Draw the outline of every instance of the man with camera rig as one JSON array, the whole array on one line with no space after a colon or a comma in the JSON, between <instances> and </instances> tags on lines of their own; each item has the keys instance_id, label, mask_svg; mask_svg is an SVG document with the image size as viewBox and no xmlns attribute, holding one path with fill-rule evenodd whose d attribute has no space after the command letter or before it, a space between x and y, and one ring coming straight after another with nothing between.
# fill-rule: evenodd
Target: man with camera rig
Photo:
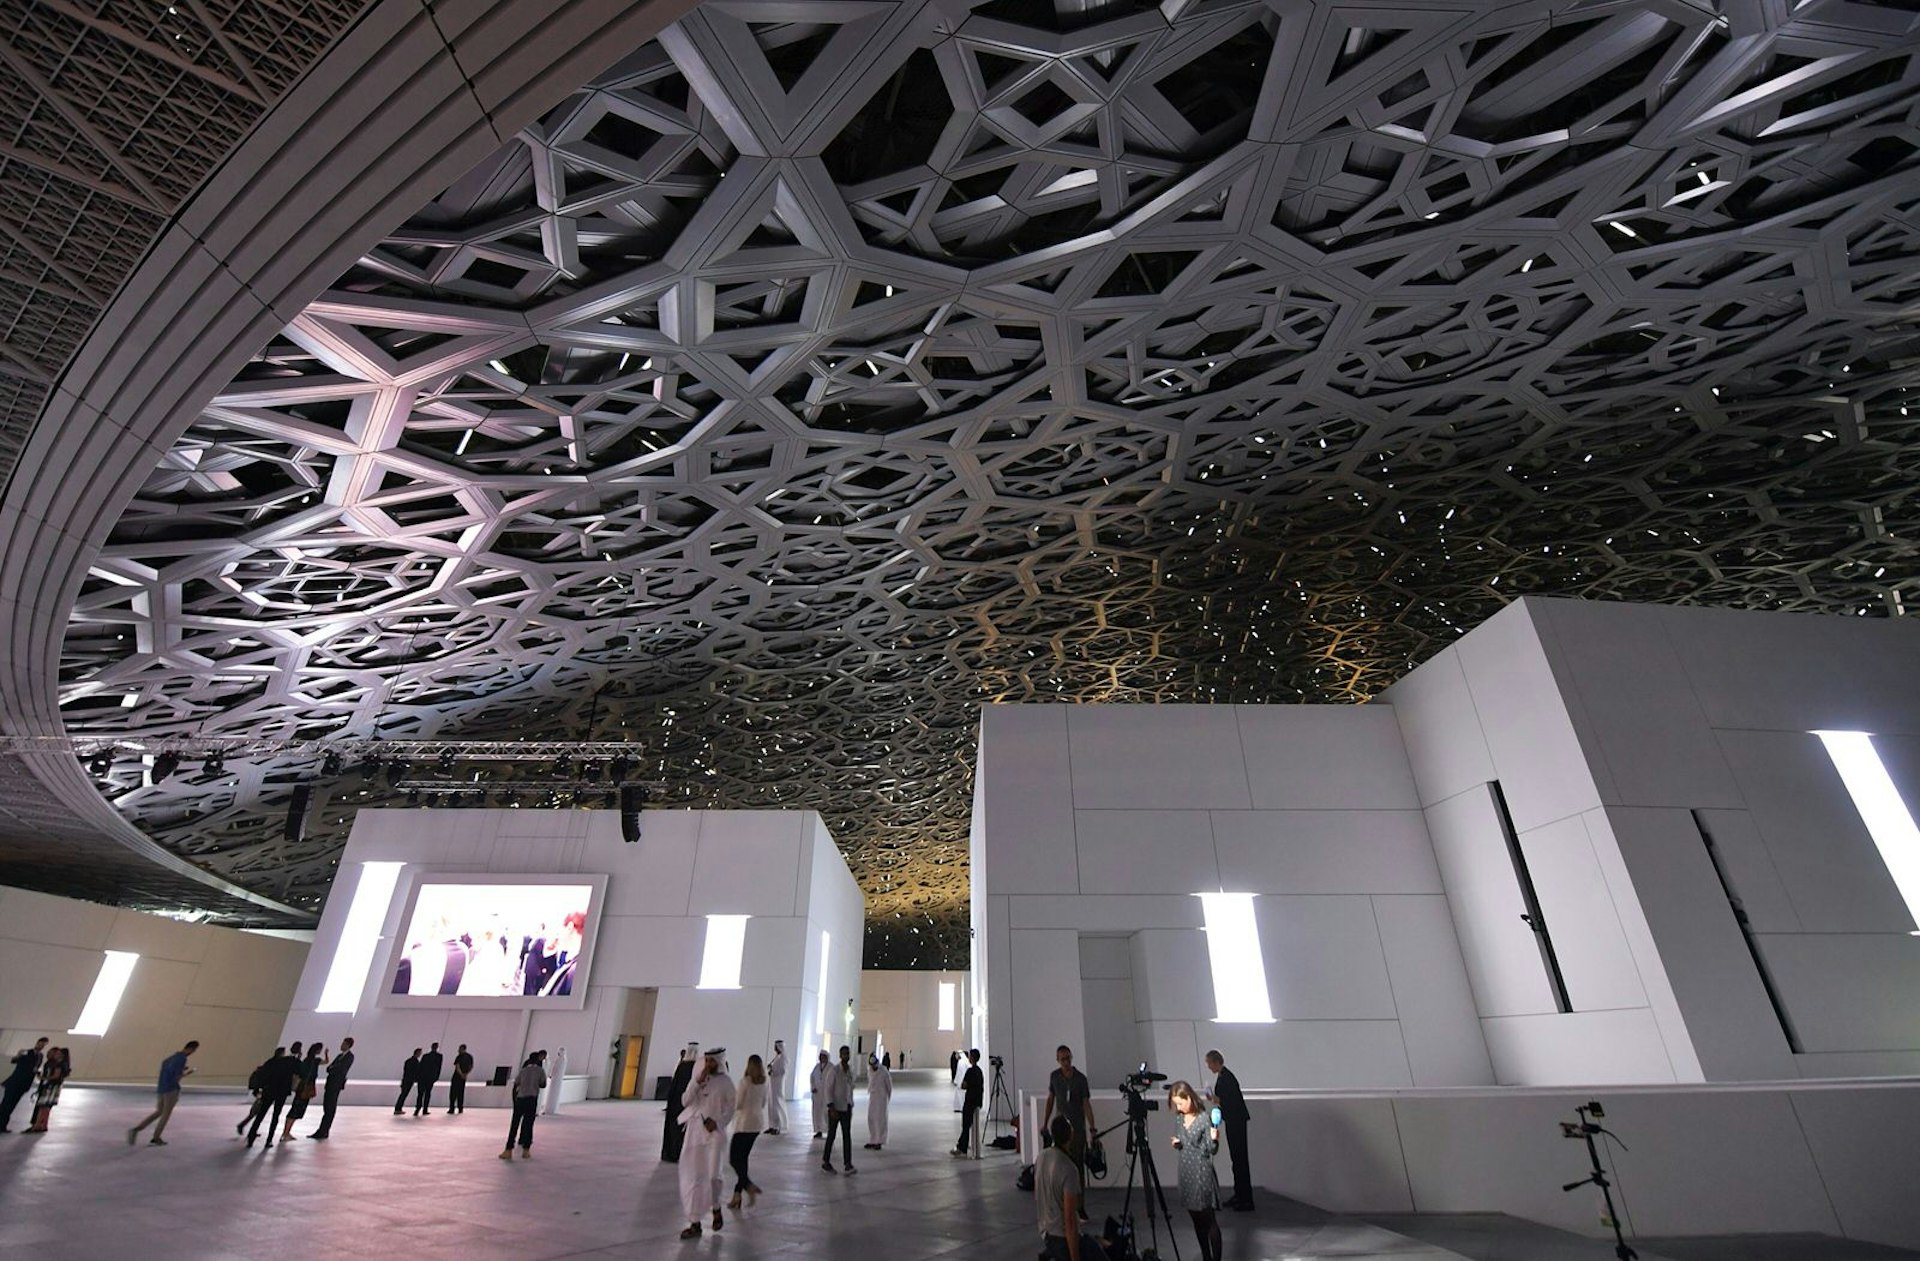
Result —
<instances>
[{"instance_id":1,"label":"man with camera rig","mask_svg":"<svg viewBox=\"0 0 1920 1261\"><path fill-rule=\"evenodd\" d=\"M1039 1229L1043 1242L1042 1261L1081 1261L1082 1253L1079 1224L1084 1183L1083 1176L1067 1146L1074 1140L1074 1127L1066 1115L1052 1118L1048 1131L1052 1146L1042 1152L1035 1166L1034 1187Z\"/></svg>"}]
</instances>

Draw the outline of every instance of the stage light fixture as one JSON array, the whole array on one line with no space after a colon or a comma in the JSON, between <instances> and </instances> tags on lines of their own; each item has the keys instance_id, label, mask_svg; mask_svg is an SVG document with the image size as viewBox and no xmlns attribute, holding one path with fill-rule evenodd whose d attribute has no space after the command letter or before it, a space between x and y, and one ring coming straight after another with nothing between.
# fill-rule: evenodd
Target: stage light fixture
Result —
<instances>
[{"instance_id":1,"label":"stage light fixture","mask_svg":"<svg viewBox=\"0 0 1920 1261\"><path fill-rule=\"evenodd\" d=\"M411 765L409 760L402 758L396 758L386 764L385 771L388 786L393 787L406 778Z\"/></svg>"},{"instance_id":2,"label":"stage light fixture","mask_svg":"<svg viewBox=\"0 0 1920 1261\"><path fill-rule=\"evenodd\" d=\"M321 774L326 777L338 777L343 771L343 761L339 753L329 750L323 756L321 767Z\"/></svg>"},{"instance_id":3,"label":"stage light fixture","mask_svg":"<svg viewBox=\"0 0 1920 1261\"><path fill-rule=\"evenodd\" d=\"M110 750L101 750L93 755L89 760L87 766L90 774L97 778L104 779L111 775L115 762L114 753Z\"/></svg>"},{"instance_id":4,"label":"stage light fixture","mask_svg":"<svg viewBox=\"0 0 1920 1261\"><path fill-rule=\"evenodd\" d=\"M632 760L623 754L613 758L609 767L609 778L617 783L624 781L632 768Z\"/></svg>"},{"instance_id":5,"label":"stage light fixture","mask_svg":"<svg viewBox=\"0 0 1920 1261\"><path fill-rule=\"evenodd\" d=\"M208 756L203 763L203 775L208 778L217 778L224 774L224 756L217 752Z\"/></svg>"},{"instance_id":6,"label":"stage light fixture","mask_svg":"<svg viewBox=\"0 0 1920 1261\"><path fill-rule=\"evenodd\" d=\"M451 772L454 768L456 758L455 751L448 747L440 753L437 760L438 769L442 772Z\"/></svg>"},{"instance_id":7,"label":"stage light fixture","mask_svg":"<svg viewBox=\"0 0 1920 1261\"><path fill-rule=\"evenodd\" d=\"M172 752L162 752L155 757L149 773L149 782L153 785L161 784L173 776L179 768L180 758Z\"/></svg>"}]
</instances>

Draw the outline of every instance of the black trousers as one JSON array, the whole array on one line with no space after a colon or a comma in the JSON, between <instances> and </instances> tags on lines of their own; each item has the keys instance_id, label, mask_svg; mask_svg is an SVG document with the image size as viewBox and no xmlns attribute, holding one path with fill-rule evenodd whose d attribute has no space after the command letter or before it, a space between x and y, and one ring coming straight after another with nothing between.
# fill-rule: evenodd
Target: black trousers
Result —
<instances>
[{"instance_id":1,"label":"black trousers","mask_svg":"<svg viewBox=\"0 0 1920 1261\"><path fill-rule=\"evenodd\" d=\"M465 1077L456 1075L450 1079L449 1086L447 1110L451 1112L464 1112L464 1097L466 1081Z\"/></svg>"},{"instance_id":2,"label":"black trousers","mask_svg":"<svg viewBox=\"0 0 1920 1261\"><path fill-rule=\"evenodd\" d=\"M267 1118L270 1106L271 1118L267 1126L268 1133L267 1146L271 1146L280 1121L282 1110L287 1101L286 1095L269 1099L263 1097L256 1108L247 1138L249 1145L257 1136L263 1119Z\"/></svg>"},{"instance_id":3,"label":"black trousers","mask_svg":"<svg viewBox=\"0 0 1920 1261\"><path fill-rule=\"evenodd\" d=\"M1252 1197L1247 1140L1247 1122L1243 1119L1226 1118L1223 1123L1226 1143L1229 1150L1234 1186L1232 1203L1252 1203Z\"/></svg>"},{"instance_id":4,"label":"black trousers","mask_svg":"<svg viewBox=\"0 0 1920 1261\"><path fill-rule=\"evenodd\" d=\"M729 1162L736 1175L734 1190L736 1195L741 1193L753 1186L748 1170L751 1149L759 1136L758 1132L737 1132L731 1136L729 1156Z\"/></svg>"},{"instance_id":5,"label":"black trousers","mask_svg":"<svg viewBox=\"0 0 1920 1261\"><path fill-rule=\"evenodd\" d=\"M963 1119L961 1131L954 1150L961 1153L970 1151L973 1130L979 1110L979 1104L965 1104L962 1113Z\"/></svg>"},{"instance_id":6,"label":"black trousers","mask_svg":"<svg viewBox=\"0 0 1920 1261\"><path fill-rule=\"evenodd\" d=\"M851 1123L853 1112L851 1108L842 1111L829 1106L828 1111L828 1124L822 1158L824 1164L831 1164L831 1152L837 1127L843 1146L843 1166L851 1166Z\"/></svg>"},{"instance_id":7,"label":"black trousers","mask_svg":"<svg viewBox=\"0 0 1920 1261\"><path fill-rule=\"evenodd\" d=\"M535 1096L516 1096L513 1101L512 1117L506 1146L509 1150L517 1143L524 1150L530 1150L539 1097Z\"/></svg>"},{"instance_id":8,"label":"black trousers","mask_svg":"<svg viewBox=\"0 0 1920 1261\"><path fill-rule=\"evenodd\" d=\"M318 1128L310 1137L323 1138L328 1137L336 1113L339 1097L339 1091L329 1090L322 1095L322 1114Z\"/></svg>"},{"instance_id":9,"label":"black trousers","mask_svg":"<svg viewBox=\"0 0 1920 1261\"><path fill-rule=\"evenodd\" d=\"M409 1080L402 1083L394 1108L396 1114L400 1113L403 1109L410 1094L414 1093L417 1083Z\"/></svg>"},{"instance_id":10,"label":"black trousers","mask_svg":"<svg viewBox=\"0 0 1920 1261\"><path fill-rule=\"evenodd\" d=\"M32 1087L32 1082L17 1085L9 1079L0 1095L0 1130L8 1127L14 1112L21 1099Z\"/></svg>"},{"instance_id":11,"label":"black trousers","mask_svg":"<svg viewBox=\"0 0 1920 1261\"><path fill-rule=\"evenodd\" d=\"M425 1112L430 1112L431 1097L436 1082L431 1080L423 1080L416 1083L415 1115Z\"/></svg>"}]
</instances>

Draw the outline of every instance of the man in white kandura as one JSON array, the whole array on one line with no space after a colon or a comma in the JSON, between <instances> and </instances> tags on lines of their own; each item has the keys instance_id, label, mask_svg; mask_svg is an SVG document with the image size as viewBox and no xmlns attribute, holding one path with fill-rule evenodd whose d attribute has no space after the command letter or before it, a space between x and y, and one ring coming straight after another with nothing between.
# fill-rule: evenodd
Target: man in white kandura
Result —
<instances>
[{"instance_id":1,"label":"man in white kandura","mask_svg":"<svg viewBox=\"0 0 1920 1261\"><path fill-rule=\"evenodd\" d=\"M723 1170L729 1146L729 1129L736 1107L736 1090L723 1065L724 1047L705 1050L702 1064L685 1095L680 1120L687 1128L679 1164L680 1193L690 1225L680 1233L682 1239L699 1238L702 1233L701 1218L710 1212L712 1230L722 1229Z\"/></svg>"},{"instance_id":2,"label":"man in white kandura","mask_svg":"<svg viewBox=\"0 0 1920 1261\"><path fill-rule=\"evenodd\" d=\"M868 1118L869 1140L864 1146L868 1150L882 1150L888 1131L888 1112L892 1088L890 1071L879 1055L871 1055L868 1095Z\"/></svg>"},{"instance_id":3,"label":"man in white kandura","mask_svg":"<svg viewBox=\"0 0 1920 1261\"><path fill-rule=\"evenodd\" d=\"M827 1119L828 1093L832 1071L831 1057L824 1048L818 1054L817 1062L810 1075L810 1087L812 1104L813 1138L818 1139L824 1137Z\"/></svg>"},{"instance_id":4,"label":"man in white kandura","mask_svg":"<svg viewBox=\"0 0 1920 1261\"><path fill-rule=\"evenodd\" d=\"M766 1066L769 1080L768 1105L768 1128L763 1132L774 1135L780 1134L788 1125L785 1090L785 1078L789 1067L783 1040L776 1040L774 1044L774 1054Z\"/></svg>"}]
</instances>

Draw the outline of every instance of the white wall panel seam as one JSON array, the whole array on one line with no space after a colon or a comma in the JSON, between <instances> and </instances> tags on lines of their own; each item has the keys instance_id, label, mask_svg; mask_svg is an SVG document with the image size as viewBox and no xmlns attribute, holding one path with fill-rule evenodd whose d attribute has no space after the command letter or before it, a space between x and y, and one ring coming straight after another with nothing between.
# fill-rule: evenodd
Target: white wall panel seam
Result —
<instances>
[{"instance_id":1,"label":"white wall panel seam","mask_svg":"<svg viewBox=\"0 0 1920 1261\"><path fill-rule=\"evenodd\" d=\"M1383 970L1386 977L1390 1002L1394 1011L1394 1020L1409 1083L1418 1081L1411 1064L1411 1056L1407 1044L1407 1033L1399 1011L1391 960L1387 957L1375 897L1370 894L1367 898L1370 913L1374 926L1374 940L1381 953Z\"/></svg>"}]
</instances>

